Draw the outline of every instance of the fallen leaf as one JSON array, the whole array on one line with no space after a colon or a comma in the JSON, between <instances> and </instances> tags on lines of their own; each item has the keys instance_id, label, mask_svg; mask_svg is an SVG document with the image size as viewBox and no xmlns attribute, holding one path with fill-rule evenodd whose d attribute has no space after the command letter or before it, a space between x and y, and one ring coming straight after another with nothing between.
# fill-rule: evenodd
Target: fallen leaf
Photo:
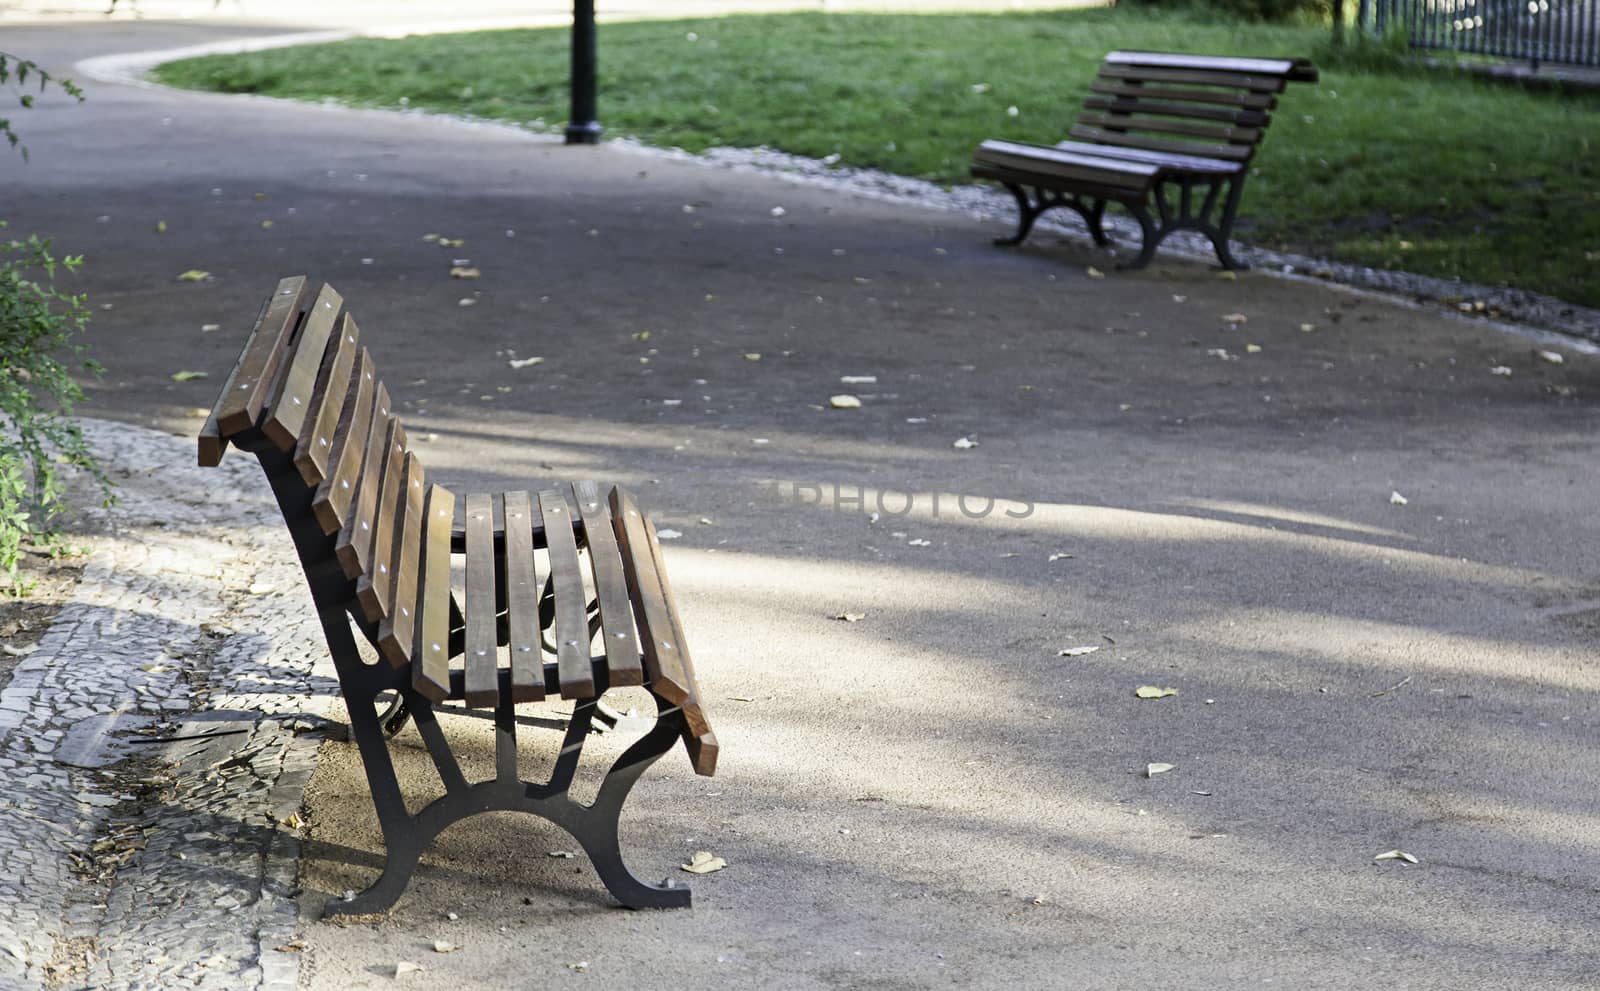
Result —
<instances>
[{"instance_id":1,"label":"fallen leaf","mask_svg":"<svg viewBox=\"0 0 1600 991\"><path fill-rule=\"evenodd\" d=\"M743 358L748 361L757 362L761 360L762 356L760 353L753 352L749 353L744 353Z\"/></svg>"},{"instance_id":2,"label":"fallen leaf","mask_svg":"<svg viewBox=\"0 0 1600 991\"><path fill-rule=\"evenodd\" d=\"M463 307L470 307L476 305L478 299L470 297L465 297L458 300L458 306Z\"/></svg>"},{"instance_id":3,"label":"fallen leaf","mask_svg":"<svg viewBox=\"0 0 1600 991\"><path fill-rule=\"evenodd\" d=\"M1158 774L1166 773L1174 769L1176 766L1169 763L1147 763L1145 771L1145 775L1148 779Z\"/></svg>"},{"instance_id":4,"label":"fallen leaf","mask_svg":"<svg viewBox=\"0 0 1600 991\"><path fill-rule=\"evenodd\" d=\"M582 973L586 972L590 965L588 961L579 961L566 964L568 969L578 973Z\"/></svg>"},{"instance_id":5,"label":"fallen leaf","mask_svg":"<svg viewBox=\"0 0 1600 991\"><path fill-rule=\"evenodd\" d=\"M847 375L839 377L841 384L876 384L878 380L876 375Z\"/></svg>"},{"instance_id":6,"label":"fallen leaf","mask_svg":"<svg viewBox=\"0 0 1600 991\"><path fill-rule=\"evenodd\" d=\"M1179 690L1172 688L1145 685L1136 688L1136 696L1141 699L1159 699L1177 695Z\"/></svg>"},{"instance_id":7,"label":"fallen leaf","mask_svg":"<svg viewBox=\"0 0 1600 991\"><path fill-rule=\"evenodd\" d=\"M966 437L962 437L954 441L952 446L957 449L963 450L977 447L979 443Z\"/></svg>"},{"instance_id":8,"label":"fallen leaf","mask_svg":"<svg viewBox=\"0 0 1600 991\"><path fill-rule=\"evenodd\" d=\"M720 871L728 865L725 859L705 851L697 851L693 855L689 863L681 865L681 869L687 872L698 874L702 874Z\"/></svg>"},{"instance_id":9,"label":"fallen leaf","mask_svg":"<svg viewBox=\"0 0 1600 991\"><path fill-rule=\"evenodd\" d=\"M547 852L547 857L557 859L571 859L575 857L575 854L569 851L561 850L553 850Z\"/></svg>"},{"instance_id":10,"label":"fallen leaf","mask_svg":"<svg viewBox=\"0 0 1600 991\"><path fill-rule=\"evenodd\" d=\"M776 218L786 215L786 209L781 206L775 206L769 211L770 215Z\"/></svg>"},{"instance_id":11,"label":"fallen leaf","mask_svg":"<svg viewBox=\"0 0 1600 991\"><path fill-rule=\"evenodd\" d=\"M179 382L186 382L209 377L208 373L201 371L181 370L171 375L171 380Z\"/></svg>"},{"instance_id":12,"label":"fallen leaf","mask_svg":"<svg viewBox=\"0 0 1600 991\"><path fill-rule=\"evenodd\" d=\"M155 232L159 234L167 232L168 226L165 220L158 220L155 226Z\"/></svg>"},{"instance_id":13,"label":"fallen leaf","mask_svg":"<svg viewBox=\"0 0 1600 991\"><path fill-rule=\"evenodd\" d=\"M1260 353L1262 350L1261 346L1251 343L1247 343L1246 348L1246 353Z\"/></svg>"},{"instance_id":14,"label":"fallen leaf","mask_svg":"<svg viewBox=\"0 0 1600 991\"><path fill-rule=\"evenodd\" d=\"M1553 364L1563 364L1565 359L1563 355L1557 352L1542 349L1536 351L1537 356L1545 362Z\"/></svg>"},{"instance_id":15,"label":"fallen leaf","mask_svg":"<svg viewBox=\"0 0 1600 991\"><path fill-rule=\"evenodd\" d=\"M1409 501L1407 498L1397 491L1392 491L1389 499L1390 505L1402 506L1407 505Z\"/></svg>"},{"instance_id":16,"label":"fallen leaf","mask_svg":"<svg viewBox=\"0 0 1600 991\"><path fill-rule=\"evenodd\" d=\"M213 276L209 272L197 269L191 269L182 273L177 277L178 281L199 282L210 280Z\"/></svg>"},{"instance_id":17,"label":"fallen leaf","mask_svg":"<svg viewBox=\"0 0 1600 991\"><path fill-rule=\"evenodd\" d=\"M463 266L455 266L450 269L450 277L465 280L475 280L479 278L481 273L478 268Z\"/></svg>"},{"instance_id":18,"label":"fallen leaf","mask_svg":"<svg viewBox=\"0 0 1600 991\"><path fill-rule=\"evenodd\" d=\"M921 547L931 546L931 541L921 538L914 538L907 541L908 546Z\"/></svg>"},{"instance_id":19,"label":"fallen leaf","mask_svg":"<svg viewBox=\"0 0 1600 991\"><path fill-rule=\"evenodd\" d=\"M662 540L669 540L681 538L683 535L681 531L668 528L658 530L657 537Z\"/></svg>"},{"instance_id":20,"label":"fallen leaf","mask_svg":"<svg viewBox=\"0 0 1600 991\"><path fill-rule=\"evenodd\" d=\"M1190 793L1197 796L1208 797L1212 796L1213 792L1209 790L1192 790Z\"/></svg>"},{"instance_id":21,"label":"fallen leaf","mask_svg":"<svg viewBox=\"0 0 1600 991\"><path fill-rule=\"evenodd\" d=\"M303 952L306 947L306 943L300 939L294 939L275 947L276 952Z\"/></svg>"},{"instance_id":22,"label":"fallen leaf","mask_svg":"<svg viewBox=\"0 0 1600 991\"><path fill-rule=\"evenodd\" d=\"M461 947L447 941L435 939L432 944L432 948L436 953L443 954L454 952Z\"/></svg>"},{"instance_id":23,"label":"fallen leaf","mask_svg":"<svg viewBox=\"0 0 1600 991\"><path fill-rule=\"evenodd\" d=\"M510 359L508 363L512 369L520 369L541 364L544 362L544 358L540 356L518 359Z\"/></svg>"},{"instance_id":24,"label":"fallen leaf","mask_svg":"<svg viewBox=\"0 0 1600 991\"><path fill-rule=\"evenodd\" d=\"M865 618L865 614L844 612L831 617L835 620L850 623L855 623Z\"/></svg>"},{"instance_id":25,"label":"fallen leaf","mask_svg":"<svg viewBox=\"0 0 1600 991\"><path fill-rule=\"evenodd\" d=\"M1088 266L1085 271L1087 276L1092 279L1101 279L1105 278L1105 274L1100 270L1093 266Z\"/></svg>"},{"instance_id":26,"label":"fallen leaf","mask_svg":"<svg viewBox=\"0 0 1600 991\"><path fill-rule=\"evenodd\" d=\"M1230 313L1223 315L1221 319L1225 322L1232 325L1239 325L1248 322L1248 318L1245 314L1239 313Z\"/></svg>"},{"instance_id":27,"label":"fallen leaf","mask_svg":"<svg viewBox=\"0 0 1600 991\"><path fill-rule=\"evenodd\" d=\"M1398 849L1391 850L1374 856L1374 861L1398 860L1410 864L1415 864L1419 863L1418 859L1413 855Z\"/></svg>"},{"instance_id":28,"label":"fallen leaf","mask_svg":"<svg viewBox=\"0 0 1600 991\"><path fill-rule=\"evenodd\" d=\"M274 221L270 219L263 219L260 223L261 229L271 229L274 225Z\"/></svg>"},{"instance_id":29,"label":"fallen leaf","mask_svg":"<svg viewBox=\"0 0 1600 991\"><path fill-rule=\"evenodd\" d=\"M1508 377L1513 374L1513 370L1508 366L1501 365L1492 367L1489 370L1490 374L1498 376Z\"/></svg>"},{"instance_id":30,"label":"fallen leaf","mask_svg":"<svg viewBox=\"0 0 1600 991\"><path fill-rule=\"evenodd\" d=\"M1058 552L1049 555L1048 562L1053 562L1064 559L1073 559L1074 555L1070 553Z\"/></svg>"},{"instance_id":31,"label":"fallen leaf","mask_svg":"<svg viewBox=\"0 0 1600 991\"><path fill-rule=\"evenodd\" d=\"M1308 333L1314 332L1316 328L1314 324L1310 323L1301 323L1299 328L1301 332Z\"/></svg>"},{"instance_id":32,"label":"fallen leaf","mask_svg":"<svg viewBox=\"0 0 1600 991\"><path fill-rule=\"evenodd\" d=\"M1091 654L1101 649L1099 645L1092 645L1067 648L1059 651L1057 656L1062 657L1076 657Z\"/></svg>"},{"instance_id":33,"label":"fallen leaf","mask_svg":"<svg viewBox=\"0 0 1600 991\"><path fill-rule=\"evenodd\" d=\"M25 657L37 650L37 645L30 645L26 647L19 648L9 644L0 645L0 651L10 657Z\"/></svg>"},{"instance_id":34,"label":"fallen leaf","mask_svg":"<svg viewBox=\"0 0 1600 991\"><path fill-rule=\"evenodd\" d=\"M846 394L838 394L830 397L829 404L832 408L839 409L852 409L861 408L862 404L861 400L857 396Z\"/></svg>"},{"instance_id":35,"label":"fallen leaf","mask_svg":"<svg viewBox=\"0 0 1600 991\"><path fill-rule=\"evenodd\" d=\"M419 964L408 961L398 961L395 966L394 978L397 980L408 975L421 972L423 969Z\"/></svg>"},{"instance_id":36,"label":"fallen leaf","mask_svg":"<svg viewBox=\"0 0 1600 991\"><path fill-rule=\"evenodd\" d=\"M201 326L201 331L204 333L217 331L221 329L221 325L214 323L208 323Z\"/></svg>"},{"instance_id":37,"label":"fallen leaf","mask_svg":"<svg viewBox=\"0 0 1600 991\"><path fill-rule=\"evenodd\" d=\"M1231 270L1223 270L1216 273L1216 278L1225 281L1237 281L1238 277L1237 273Z\"/></svg>"},{"instance_id":38,"label":"fallen leaf","mask_svg":"<svg viewBox=\"0 0 1600 991\"><path fill-rule=\"evenodd\" d=\"M304 822L297 812L291 812L289 815L281 820L283 825L292 830L299 830L304 824Z\"/></svg>"}]
</instances>

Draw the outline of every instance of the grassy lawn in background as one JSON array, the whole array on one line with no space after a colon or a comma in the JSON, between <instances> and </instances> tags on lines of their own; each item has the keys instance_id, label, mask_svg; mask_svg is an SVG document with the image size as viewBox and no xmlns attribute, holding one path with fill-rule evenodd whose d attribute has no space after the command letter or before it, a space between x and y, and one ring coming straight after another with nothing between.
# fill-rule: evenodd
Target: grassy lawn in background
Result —
<instances>
[{"instance_id":1,"label":"grassy lawn in background","mask_svg":"<svg viewBox=\"0 0 1600 991\"><path fill-rule=\"evenodd\" d=\"M1320 27L1230 23L1212 15L1125 8L969 15L790 14L608 24L600 27L600 115L609 132L696 152L715 145L760 146L949 183L965 183L971 150L988 136L1045 143L1063 139L1104 52L1118 47L1242 55L1314 55L1325 34ZM1538 92L1451 74L1395 69L1326 69L1319 85L1293 85L1281 101L1246 190L1238 232L1245 240L1372 265L1534 290L1600 307L1600 95ZM159 67L156 77L176 86L385 107L409 106L549 128L563 124L567 105L568 31L554 28L358 41L180 61Z\"/></svg>"}]
</instances>

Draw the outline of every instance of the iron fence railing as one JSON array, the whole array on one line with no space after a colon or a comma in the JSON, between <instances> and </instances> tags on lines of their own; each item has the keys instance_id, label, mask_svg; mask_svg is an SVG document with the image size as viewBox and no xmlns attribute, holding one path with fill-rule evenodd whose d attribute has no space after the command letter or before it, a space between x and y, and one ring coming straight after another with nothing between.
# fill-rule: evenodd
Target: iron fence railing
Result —
<instances>
[{"instance_id":1,"label":"iron fence railing","mask_svg":"<svg viewBox=\"0 0 1600 991\"><path fill-rule=\"evenodd\" d=\"M1547 63L1600 67L1600 0L1370 0L1361 4L1367 25L1381 34L1396 28L1405 31L1412 47L1447 50Z\"/></svg>"}]
</instances>

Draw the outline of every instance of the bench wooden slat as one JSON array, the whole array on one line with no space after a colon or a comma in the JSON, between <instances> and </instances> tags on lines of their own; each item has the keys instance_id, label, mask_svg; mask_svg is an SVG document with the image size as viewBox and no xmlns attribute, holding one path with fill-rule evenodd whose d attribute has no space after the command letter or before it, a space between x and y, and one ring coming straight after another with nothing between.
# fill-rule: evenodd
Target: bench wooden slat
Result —
<instances>
[{"instance_id":1,"label":"bench wooden slat","mask_svg":"<svg viewBox=\"0 0 1600 991\"><path fill-rule=\"evenodd\" d=\"M601 619L610 687L643 685L644 675L626 581L607 500L594 480L572 483L573 498L583 522Z\"/></svg>"},{"instance_id":2,"label":"bench wooden slat","mask_svg":"<svg viewBox=\"0 0 1600 991\"><path fill-rule=\"evenodd\" d=\"M1150 150L1245 161L1252 156L1255 147L1248 145L1233 145L1192 142L1154 137L1133 133L1113 131L1098 127L1081 124L1072 127L1069 133L1072 137L1107 145L1115 145Z\"/></svg>"},{"instance_id":3,"label":"bench wooden slat","mask_svg":"<svg viewBox=\"0 0 1600 991\"><path fill-rule=\"evenodd\" d=\"M429 487L426 506L427 524L422 550L422 597L419 636L416 644L412 672L413 688L436 704L449 696L450 680L449 659L451 583L451 525L454 513L455 497L450 491L436 484Z\"/></svg>"},{"instance_id":4,"label":"bench wooden slat","mask_svg":"<svg viewBox=\"0 0 1600 991\"><path fill-rule=\"evenodd\" d=\"M651 558L666 606L673 634L679 647L678 654L689 695L680 705L685 718L684 741L696 773L705 776L713 776L719 753L719 745L706 717L699 695L699 687L683 627L669 581L655 526L649 518L643 518L645 533Z\"/></svg>"},{"instance_id":5,"label":"bench wooden slat","mask_svg":"<svg viewBox=\"0 0 1600 991\"><path fill-rule=\"evenodd\" d=\"M391 405L385 384L378 382L374 407L379 415L372 417L363 443L364 452L352 509L342 526L336 541L335 552L345 576L356 581L370 567L375 534L374 527L381 470L389 434L389 423L393 422L398 429L398 420L382 415Z\"/></svg>"},{"instance_id":6,"label":"bench wooden slat","mask_svg":"<svg viewBox=\"0 0 1600 991\"><path fill-rule=\"evenodd\" d=\"M386 613L391 595L397 531L397 519L403 515L406 494L403 488L405 449L403 430L397 417L389 421L383 457L378 461L378 474L367 473L364 483L375 485L378 496L373 532L373 545L370 566L357 581L357 597L369 622L378 622Z\"/></svg>"},{"instance_id":7,"label":"bench wooden slat","mask_svg":"<svg viewBox=\"0 0 1600 991\"><path fill-rule=\"evenodd\" d=\"M1146 68L1109 64L1101 67L1099 72L1100 78L1191 85L1207 85L1241 89L1253 92L1274 94L1284 92L1287 79L1283 76L1238 74L1233 73L1154 68Z\"/></svg>"},{"instance_id":8,"label":"bench wooden slat","mask_svg":"<svg viewBox=\"0 0 1600 991\"><path fill-rule=\"evenodd\" d=\"M1079 124L1110 129L1113 134L1131 131L1149 131L1190 136L1208 141L1253 144L1259 142L1262 132L1259 128L1242 127L1150 117L1143 115L1123 115L1084 111L1079 118Z\"/></svg>"},{"instance_id":9,"label":"bench wooden slat","mask_svg":"<svg viewBox=\"0 0 1600 991\"><path fill-rule=\"evenodd\" d=\"M508 642L513 703L540 701L545 697L544 664L540 646L539 607L540 584L538 578L532 537L534 515L530 494L526 491L511 491L503 494L504 548L508 626Z\"/></svg>"},{"instance_id":10,"label":"bench wooden slat","mask_svg":"<svg viewBox=\"0 0 1600 991\"><path fill-rule=\"evenodd\" d=\"M308 485L318 485L326 475L333 447L334 436L347 393L352 382L352 373L359 346L359 331L349 314L345 314L336 333L336 344L329 349L319 373L316 388L295 448L294 463Z\"/></svg>"},{"instance_id":11,"label":"bench wooden slat","mask_svg":"<svg viewBox=\"0 0 1600 991\"><path fill-rule=\"evenodd\" d=\"M466 555L465 593L463 604L466 625L464 641L465 685L464 701L470 708L493 708L498 702L498 664L496 610L495 558L492 534L493 507L491 495L470 494L465 497Z\"/></svg>"},{"instance_id":12,"label":"bench wooden slat","mask_svg":"<svg viewBox=\"0 0 1600 991\"><path fill-rule=\"evenodd\" d=\"M651 688L674 705L681 705L691 697L689 681L682 659L683 649L673 628L661 581L645 529L646 520L633 497L619 488L614 488L611 494L614 528L622 553L631 598L646 639L643 645L644 663Z\"/></svg>"},{"instance_id":13,"label":"bench wooden slat","mask_svg":"<svg viewBox=\"0 0 1600 991\"><path fill-rule=\"evenodd\" d=\"M363 349L357 360L355 371L356 388L348 398L336 433L332 460L333 472L317 486L313 499L313 513L326 534L336 533L342 526L351 502L365 452L363 441L374 415L374 377L370 355Z\"/></svg>"},{"instance_id":14,"label":"bench wooden slat","mask_svg":"<svg viewBox=\"0 0 1600 991\"><path fill-rule=\"evenodd\" d=\"M1305 59L1222 56L1130 50L1115 50L1103 57L1105 63L1135 67L1153 67L1286 76L1301 67L1309 67Z\"/></svg>"},{"instance_id":15,"label":"bench wooden slat","mask_svg":"<svg viewBox=\"0 0 1600 991\"><path fill-rule=\"evenodd\" d=\"M1097 79L1090 84L1091 92L1108 96L1128 96L1146 99L1240 107L1261 111L1268 111L1276 107L1277 99L1274 95L1216 88L1208 89L1191 89L1148 86L1126 81L1109 82Z\"/></svg>"},{"instance_id":16,"label":"bench wooden slat","mask_svg":"<svg viewBox=\"0 0 1600 991\"><path fill-rule=\"evenodd\" d=\"M1095 154L1149 163L1177 172L1231 175L1241 172L1245 166L1243 162L1172 153L1066 141L1056 146L1070 151Z\"/></svg>"},{"instance_id":17,"label":"bench wooden slat","mask_svg":"<svg viewBox=\"0 0 1600 991\"><path fill-rule=\"evenodd\" d=\"M1157 167L1147 164L1074 153L1050 147L995 140L985 140L973 157L975 162L1024 171L1037 172L1109 186L1139 190L1147 189L1160 171Z\"/></svg>"},{"instance_id":18,"label":"bench wooden slat","mask_svg":"<svg viewBox=\"0 0 1600 991\"><path fill-rule=\"evenodd\" d=\"M553 634L556 646L559 680L562 696L571 699L594 698L595 690L582 572L571 522L571 512L560 492L547 490L539 493L539 503L546 524L545 533L555 601Z\"/></svg>"},{"instance_id":19,"label":"bench wooden slat","mask_svg":"<svg viewBox=\"0 0 1600 991\"><path fill-rule=\"evenodd\" d=\"M229 444L228 437L223 434L219 422L225 406L229 401L246 359L251 354L265 321L266 313L276 297L276 293L263 301L246 342L215 401L212 409L198 435L198 464L203 467L217 467Z\"/></svg>"},{"instance_id":20,"label":"bench wooden slat","mask_svg":"<svg viewBox=\"0 0 1600 991\"><path fill-rule=\"evenodd\" d=\"M1259 111L1242 108L1217 107L1158 100L1142 97L1124 97L1092 96L1085 100L1085 107L1106 113L1132 116L1136 121L1142 114L1216 121L1243 127L1261 127L1269 122L1268 115Z\"/></svg>"},{"instance_id":21,"label":"bench wooden slat","mask_svg":"<svg viewBox=\"0 0 1600 991\"><path fill-rule=\"evenodd\" d=\"M342 297L325 283L302 319L287 361L287 367L279 379L262 431L281 451L293 451L305 424L318 372L323 365L328 340L342 305Z\"/></svg>"},{"instance_id":22,"label":"bench wooden slat","mask_svg":"<svg viewBox=\"0 0 1600 991\"><path fill-rule=\"evenodd\" d=\"M306 283L305 276L295 276L280 281L270 301L260 316L234 376L229 382L226 396L215 413L221 437L227 437L253 428L266 401L285 349L298 320Z\"/></svg>"},{"instance_id":23,"label":"bench wooden slat","mask_svg":"<svg viewBox=\"0 0 1600 991\"><path fill-rule=\"evenodd\" d=\"M379 625L379 646L394 666L399 668L410 662L417 620L418 588L425 493L425 472L421 462L414 453L406 453L405 478L404 515L399 521L392 597L387 614Z\"/></svg>"}]
</instances>

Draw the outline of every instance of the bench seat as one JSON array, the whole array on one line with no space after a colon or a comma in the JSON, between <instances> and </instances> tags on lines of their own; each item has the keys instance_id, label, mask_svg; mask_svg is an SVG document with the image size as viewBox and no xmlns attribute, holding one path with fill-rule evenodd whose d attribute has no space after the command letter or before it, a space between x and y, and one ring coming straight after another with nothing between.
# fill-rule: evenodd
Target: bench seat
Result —
<instances>
[{"instance_id":1,"label":"bench seat","mask_svg":"<svg viewBox=\"0 0 1600 991\"><path fill-rule=\"evenodd\" d=\"M1127 268L1142 268L1152 260L1156 247L1172 231L1188 228L1203 232L1212 242L1221 263L1227 269L1244 268L1230 253L1229 242L1247 170L1287 82L1317 80L1316 70L1307 60L1248 58L1114 50L1105 57L1068 140L1050 146L993 140L983 142L973 155L972 174L1000 182L1014 197L1020 210L1017 232L996 243L1020 244L1040 214L1055 207L1070 207L1084 218L1097 245L1108 244L1102 221L1107 203L1117 203L1130 210L1144 233L1140 254Z\"/></svg>"}]
</instances>

